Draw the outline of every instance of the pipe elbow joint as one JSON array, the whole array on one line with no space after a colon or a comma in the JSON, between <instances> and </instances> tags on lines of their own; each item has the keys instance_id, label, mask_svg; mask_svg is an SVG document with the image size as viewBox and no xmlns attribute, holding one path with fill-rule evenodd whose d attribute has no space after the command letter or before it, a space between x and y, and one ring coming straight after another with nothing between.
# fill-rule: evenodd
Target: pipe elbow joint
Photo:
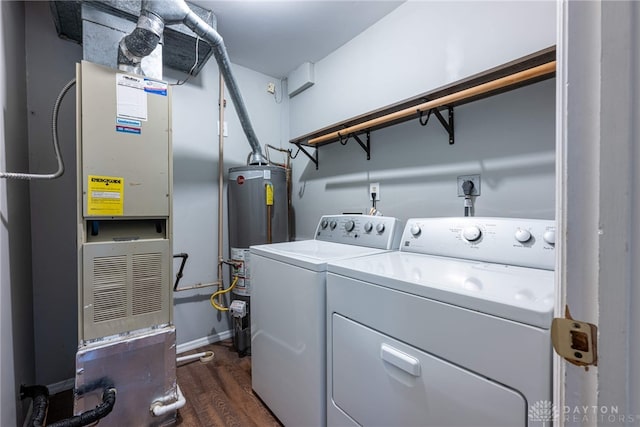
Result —
<instances>
[{"instance_id":1,"label":"pipe elbow joint","mask_svg":"<svg viewBox=\"0 0 640 427\"><path fill-rule=\"evenodd\" d=\"M175 0L171 1L163 0L143 0L141 6L141 11L151 13L157 16L167 25L183 23L187 15L192 11L184 0Z\"/></svg>"},{"instance_id":2,"label":"pipe elbow joint","mask_svg":"<svg viewBox=\"0 0 640 427\"><path fill-rule=\"evenodd\" d=\"M152 53L161 41L164 28L164 21L156 14L147 10L143 10L138 20L136 28L132 32L121 39L119 44L118 53L118 68L123 71L133 72L142 75L141 64L142 59Z\"/></svg>"},{"instance_id":3,"label":"pipe elbow joint","mask_svg":"<svg viewBox=\"0 0 640 427\"><path fill-rule=\"evenodd\" d=\"M259 152L253 151L250 155L248 160L248 164L251 165L268 165L268 162L262 152Z\"/></svg>"}]
</instances>

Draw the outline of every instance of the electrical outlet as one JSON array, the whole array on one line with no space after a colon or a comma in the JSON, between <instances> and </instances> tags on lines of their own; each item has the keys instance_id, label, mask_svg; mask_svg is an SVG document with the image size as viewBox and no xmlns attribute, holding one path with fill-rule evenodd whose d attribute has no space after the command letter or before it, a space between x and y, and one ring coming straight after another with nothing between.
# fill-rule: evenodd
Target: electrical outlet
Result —
<instances>
[{"instance_id":1,"label":"electrical outlet","mask_svg":"<svg viewBox=\"0 0 640 427\"><path fill-rule=\"evenodd\" d=\"M379 201L380 199L380 187L379 183L370 183L369 186L369 200L373 200L372 195L374 192L376 195L376 199L374 200Z\"/></svg>"},{"instance_id":2,"label":"electrical outlet","mask_svg":"<svg viewBox=\"0 0 640 427\"><path fill-rule=\"evenodd\" d=\"M458 197L463 197L465 196L463 188L463 183L468 180L474 184L471 194L473 196L480 196L481 184L480 175L465 175L457 177L457 191Z\"/></svg>"},{"instance_id":3,"label":"electrical outlet","mask_svg":"<svg viewBox=\"0 0 640 427\"><path fill-rule=\"evenodd\" d=\"M271 94L275 94L276 89L275 84L276 83L269 82L267 86L267 92Z\"/></svg>"}]
</instances>

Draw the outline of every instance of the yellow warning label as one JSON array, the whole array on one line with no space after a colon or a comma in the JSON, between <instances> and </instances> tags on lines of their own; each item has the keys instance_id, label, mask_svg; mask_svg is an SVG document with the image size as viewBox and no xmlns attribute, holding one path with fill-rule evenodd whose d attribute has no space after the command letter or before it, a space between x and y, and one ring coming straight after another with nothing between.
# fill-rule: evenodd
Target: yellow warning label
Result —
<instances>
[{"instance_id":1,"label":"yellow warning label","mask_svg":"<svg viewBox=\"0 0 640 427\"><path fill-rule=\"evenodd\" d=\"M266 205L268 206L272 206L273 204L273 185L269 183L268 182L265 186L266 194Z\"/></svg>"},{"instance_id":2,"label":"yellow warning label","mask_svg":"<svg viewBox=\"0 0 640 427\"><path fill-rule=\"evenodd\" d=\"M123 215L124 195L124 178L120 177L99 176L89 175L88 180L87 207L87 215L92 216L116 216Z\"/></svg>"}]
</instances>

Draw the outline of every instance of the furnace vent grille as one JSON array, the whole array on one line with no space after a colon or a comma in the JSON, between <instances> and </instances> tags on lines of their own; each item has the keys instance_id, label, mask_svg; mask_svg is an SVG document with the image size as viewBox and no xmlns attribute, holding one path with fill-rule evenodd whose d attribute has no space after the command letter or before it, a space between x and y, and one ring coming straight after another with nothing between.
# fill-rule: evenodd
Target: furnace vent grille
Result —
<instances>
[{"instance_id":1,"label":"furnace vent grille","mask_svg":"<svg viewBox=\"0 0 640 427\"><path fill-rule=\"evenodd\" d=\"M147 240L100 242L84 244L82 249L83 265L83 290L80 310L82 310L81 341L89 341L141 329L170 323L172 306L171 293L171 253L169 241L164 239L149 239Z\"/></svg>"},{"instance_id":2,"label":"furnace vent grille","mask_svg":"<svg viewBox=\"0 0 640 427\"><path fill-rule=\"evenodd\" d=\"M150 253L148 254L139 254L133 256L133 298L132 315L139 315L162 310L162 253Z\"/></svg>"},{"instance_id":3,"label":"furnace vent grille","mask_svg":"<svg viewBox=\"0 0 640 427\"><path fill-rule=\"evenodd\" d=\"M93 322L99 322L113 320L126 317L127 313L127 288L126 284L127 268L127 261L126 256L114 256L110 257L102 257L94 258L93 269L93 299L94 303Z\"/></svg>"}]
</instances>

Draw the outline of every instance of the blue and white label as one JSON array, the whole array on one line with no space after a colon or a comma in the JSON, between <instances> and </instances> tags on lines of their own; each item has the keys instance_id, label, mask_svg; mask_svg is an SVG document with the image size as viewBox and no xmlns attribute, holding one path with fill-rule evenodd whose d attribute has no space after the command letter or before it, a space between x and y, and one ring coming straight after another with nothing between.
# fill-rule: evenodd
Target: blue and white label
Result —
<instances>
[{"instance_id":1,"label":"blue and white label","mask_svg":"<svg viewBox=\"0 0 640 427\"><path fill-rule=\"evenodd\" d=\"M168 85L164 82L152 80L145 78L144 81L144 91L148 93L164 96L167 96L167 89Z\"/></svg>"},{"instance_id":2,"label":"blue and white label","mask_svg":"<svg viewBox=\"0 0 640 427\"><path fill-rule=\"evenodd\" d=\"M136 127L140 128L142 124L142 122L138 120L127 119L125 118L117 117L116 120L116 124L125 126Z\"/></svg>"},{"instance_id":3,"label":"blue and white label","mask_svg":"<svg viewBox=\"0 0 640 427\"><path fill-rule=\"evenodd\" d=\"M141 134L141 129L139 128L130 127L126 126L116 125L116 131L119 132L133 134Z\"/></svg>"}]
</instances>

